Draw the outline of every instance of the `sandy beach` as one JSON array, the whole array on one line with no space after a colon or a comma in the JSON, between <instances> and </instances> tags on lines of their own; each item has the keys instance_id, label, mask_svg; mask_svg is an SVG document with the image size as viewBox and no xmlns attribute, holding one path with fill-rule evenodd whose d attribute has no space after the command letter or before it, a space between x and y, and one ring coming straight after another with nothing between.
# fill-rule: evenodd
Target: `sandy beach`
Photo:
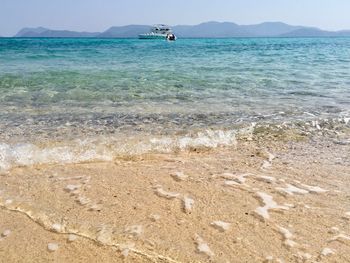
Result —
<instances>
[{"instance_id":1,"label":"sandy beach","mask_svg":"<svg viewBox=\"0 0 350 263\"><path fill-rule=\"evenodd\" d=\"M234 146L211 149L200 148L174 153L141 155L116 159L111 162L41 165L15 168L1 174L0 209L0 262L315 262L350 262L350 144L346 132L340 140L324 136L276 138L269 136L239 139Z\"/></svg>"},{"instance_id":2,"label":"sandy beach","mask_svg":"<svg viewBox=\"0 0 350 263\"><path fill-rule=\"evenodd\" d=\"M341 0L275 1L194 1L134 0L124 1L54 0L12 1L0 0L0 263L350 263L350 1Z\"/></svg>"}]
</instances>

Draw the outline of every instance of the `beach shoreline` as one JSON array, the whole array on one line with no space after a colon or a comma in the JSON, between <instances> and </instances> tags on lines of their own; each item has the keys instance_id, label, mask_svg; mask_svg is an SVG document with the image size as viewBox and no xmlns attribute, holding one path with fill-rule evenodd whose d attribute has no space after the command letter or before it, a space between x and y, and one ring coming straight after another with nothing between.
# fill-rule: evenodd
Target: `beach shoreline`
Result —
<instances>
[{"instance_id":1,"label":"beach shoreline","mask_svg":"<svg viewBox=\"0 0 350 263\"><path fill-rule=\"evenodd\" d=\"M152 153L121 158L106 162L67 164L46 164L15 168L1 175L0 210L1 231L10 230L10 234L1 236L0 258L6 262L45 262L49 261L90 262L233 262L344 262L350 261L350 230L349 226L350 166L348 134L344 133L341 141L326 136L298 137L277 139L270 133L270 137L262 136L238 140L236 145L213 148L192 148L184 151L158 154Z\"/></svg>"}]
</instances>

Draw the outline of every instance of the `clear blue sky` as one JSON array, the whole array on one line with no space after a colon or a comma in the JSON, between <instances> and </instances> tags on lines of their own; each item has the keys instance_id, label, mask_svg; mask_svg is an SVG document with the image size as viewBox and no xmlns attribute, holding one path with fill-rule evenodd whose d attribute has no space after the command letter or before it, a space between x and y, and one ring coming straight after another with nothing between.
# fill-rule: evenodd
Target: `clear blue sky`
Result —
<instances>
[{"instance_id":1,"label":"clear blue sky","mask_svg":"<svg viewBox=\"0 0 350 263\"><path fill-rule=\"evenodd\" d=\"M0 0L0 35L11 36L24 27L33 27L42 26L54 29L67 29L83 31L102 31L113 25L166 23L171 25L182 24L195 24L207 21L228 21L240 24L249 24L267 21L280 21L296 25L314 26L330 30L350 29L350 0Z\"/></svg>"}]
</instances>

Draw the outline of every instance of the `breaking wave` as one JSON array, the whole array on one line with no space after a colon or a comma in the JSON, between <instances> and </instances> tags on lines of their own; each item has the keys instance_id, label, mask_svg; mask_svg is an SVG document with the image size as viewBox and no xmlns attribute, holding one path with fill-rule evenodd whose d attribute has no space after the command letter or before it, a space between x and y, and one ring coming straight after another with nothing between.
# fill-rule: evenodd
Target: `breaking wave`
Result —
<instances>
[{"instance_id":1,"label":"breaking wave","mask_svg":"<svg viewBox=\"0 0 350 263\"><path fill-rule=\"evenodd\" d=\"M283 135L291 132L297 135L306 136L320 135L335 138L344 132L346 139L349 135L350 121L348 113L337 118L331 119L316 119L305 121L299 121L276 123L251 123L245 126L227 130L207 130L199 132L193 132L183 135L159 136L138 134L137 136L125 135L107 135L82 139L78 139L61 143L53 142L49 144L22 143L12 144L4 142L0 143L0 171L4 171L9 170L15 167L48 164L71 164L88 162L107 161L112 161L116 158L121 157L138 155L150 153L170 153L191 150L210 149L225 146L234 146L242 138L252 140L255 138L267 138L263 136L274 134ZM289 139L293 139L292 135Z\"/></svg>"},{"instance_id":2,"label":"breaking wave","mask_svg":"<svg viewBox=\"0 0 350 263\"><path fill-rule=\"evenodd\" d=\"M105 138L78 140L59 145L45 146L40 146L30 143L12 144L0 143L0 171L8 170L14 167L35 165L42 164L68 164L99 161L110 161L119 156L144 154L147 153L167 153L194 148L213 148L221 146L230 146L236 144L236 136L237 132L233 130L227 131L217 130L219 131L209 131L200 132L192 136L191 135L175 137L169 137L151 138L139 140L123 140L111 137Z\"/></svg>"}]
</instances>

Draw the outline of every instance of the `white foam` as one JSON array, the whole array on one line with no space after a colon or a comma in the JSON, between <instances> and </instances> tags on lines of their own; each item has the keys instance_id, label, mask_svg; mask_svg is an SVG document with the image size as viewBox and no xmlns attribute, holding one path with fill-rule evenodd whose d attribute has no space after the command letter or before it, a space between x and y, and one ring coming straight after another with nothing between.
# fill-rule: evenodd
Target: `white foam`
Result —
<instances>
[{"instance_id":1,"label":"white foam","mask_svg":"<svg viewBox=\"0 0 350 263\"><path fill-rule=\"evenodd\" d=\"M1 235L3 237L7 237L11 234L11 230L7 229L3 231Z\"/></svg>"},{"instance_id":2,"label":"white foam","mask_svg":"<svg viewBox=\"0 0 350 263\"><path fill-rule=\"evenodd\" d=\"M286 246L289 247L293 247L297 245L297 243L296 242L292 240L294 236L293 235L290 231L290 230L287 229L283 227L277 226L278 227L278 231L282 234L284 242L282 243Z\"/></svg>"},{"instance_id":3,"label":"white foam","mask_svg":"<svg viewBox=\"0 0 350 263\"><path fill-rule=\"evenodd\" d=\"M235 181L225 180L224 185L227 186L239 186L242 184L240 184Z\"/></svg>"},{"instance_id":4,"label":"white foam","mask_svg":"<svg viewBox=\"0 0 350 263\"><path fill-rule=\"evenodd\" d=\"M337 227L331 227L331 229L327 232L331 234L336 234L340 232L340 229Z\"/></svg>"},{"instance_id":5,"label":"white foam","mask_svg":"<svg viewBox=\"0 0 350 263\"><path fill-rule=\"evenodd\" d=\"M102 205L100 204L93 204L89 207L89 211L101 211L102 209Z\"/></svg>"},{"instance_id":6,"label":"white foam","mask_svg":"<svg viewBox=\"0 0 350 263\"><path fill-rule=\"evenodd\" d=\"M72 192L77 190L82 186L80 185L70 185L72 184L68 185L65 187L65 191L70 192Z\"/></svg>"},{"instance_id":7,"label":"white foam","mask_svg":"<svg viewBox=\"0 0 350 263\"><path fill-rule=\"evenodd\" d=\"M119 248L121 252L122 257L126 258L127 257L129 256L130 250L132 250L135 246L136 245L132 243L130 244L124 244L120 245L120 248Z\"/></svg>"},{"instance_id":8,"label":"white foam","mask_svg":"<svg viewBox=\"0 0 350 263\"><path fill-rule=\"evenodd\" d=\"M77 236L73 234L69 234L68 238L68 242L72 242L76 241L78 237Z\"/></svg>"},{"instance_id":9,"label":"white foam","mask_svg":"<svg viewBox=\"0 0 350 263\"><path fill-rule=\"evenodd\" d=\"M176 172L172 174L171 173L172 178L177 181L186 181L188 179L188 175L187 175L182 172Z\"/></svg>"},{"instance_id":10,"label":"white foam","mask_svg":"<svg viewBox=\"0 0 350 263\"><path fill-rule=\"evenodd\" d=\"M264 263L272 263L274 259L274 257L272 256L267 256L264 261Z\"/></svg>"},{"instance_id":11,"label":"white foam","mask_svg":"<svg viewBox=\"0 0 350 263\"><path fill-rule=\"evenodd\" d=\"M84 196L79 196L77 200L77 201L80 205L84 206L90 203L91 201L90 199Z\"/></svg>"},{"instance_id":12,"label":"white foam","mask_svg":"<svg viewBox=\"0 0 350 263\"><path fill-rule=\"evenodd\" d=\"M247 180L246 177L253 175L249 173L241 174L240 174L225 173L219 176L225 179L228 179L230 181L234 181L240 184L244 184L246 181Z\"/></svg>"},{"instance_id":13,"label":"white foam","mask_svg":"<svg viewBox=\"0 0 350 263\"><path fill-rule=\"evenodd\" d=\"M267 152L268 157L267 160L264 160L261 166L262 171L263 170L266 170L272 167L272 162L275 158L275 156L271 153Z\"/></svg>"},{"instance_id":14,"label":"white foam","mask_svg":"<svg viewBox=\"0 0 350 263\"><path fill-rule=\"evenodd\" d=\"M32 144L21 144L11 145L3 143L0 143L0 170L7 170L13 167L20 166L28 166L36 164L66 163L76 163L96 160L101 161L109 161L113 160L113 156L112 152L109 152L106 147L100 146L89 142L77 140L71 145L66 145L47 148L41 148Z\"/></svg>"},{"instance_id":15,"label":"white foam","mask_svg":"<svg viewBox=\"0 0 350 263\"><path fill-rule=\"evenodd\" d=\"M168 199L174 199L179 197L181 195L178 193L172 192L168 192L164 190L161 186L157 186L155 190L155 193L160 197Z\"/></svg>"},{"instance_id":16,"label":"white foam","mask_svg":"<svg viewBox=\"0 0 350 263\"><path fill-rule=\"evenodd\" d=\"M221 146L230 146L236 144L236 131L232 130L228 131L217 130L219 131L206 130L208 131L198 133L196 136L187 136L174 138L168 137L158 138L154 138L149 141L149 143L144 143L138 146L143 152L147 152L153 150L160 152L171 152L177 149L182 150L193 148L215 148Z\"/></svg>"},{"instance_id":17,"label":"white foam","mask_svg":"<svg viewBox=\"0 0 350 263\"><path fill-rule=\"evenodd\" d=\"M221 221L215 221L211 223L212 226L218 230L222 232L228 231L230 229L231 225L231 223L229 223Z\"/></svg>"},{"instance_id":18,"label":"white foam","mask_svg":"<svg viewBox=\"0 0 350 263\"><path fill-rule=\"evenodd\" d=\"M329 248L325 248L321 251L321 255L324 256L328 256L336 253L335 252L335 251Z\"/></svg>"},{"instance_id":19,"label":"white foam","mask_svg":"<svg viewBox=\"0 0 350 263\"><path fill-rule=\"evenodd\" d=\"M258 175L257 180L272 184L273 183L277 182L276 181L276 178L269 176L259 176Z\"/></svg>"},{"instance_id":20,"label":"white foam","mask_svg":"<svg viewBox=\"0 0 350 263\"><path fill-rule=\"evenodd\" d=\"M295 241L288 239L284 241L284 245L288 247L293 247L297 245L297 243Z\"/></svg>"},{"instance_id":21,"label":"white foam","mask_svg":"<svg viewBox=\"0 0 350 263\"><path fill-rule=\"evenodd\" d=\"M18 166L30 166L36 164L51 164L60 163L67 164L98 161L111 161L118 155L125 155L143 154L151 152L157 152L164 153L195 148L214 148L222 146L231 146L236 144L236 135L237 131L233 130L226 131L220 130L210 130L191 135L155 138L142 138L141 142L137 141L126 141L122 138L110 136L107 138L102 136L98 137L68 141L57 146L53 143L52 145L45 147L38 146L30 143L14 144L0 143L0 172L5 171Z\"/></svg>"},{"instance_id":22,"label":"white foam","mask_svg":"<svg viewBox=\"0 0 350 263\"><path fill-rule=\"evenodd\" d=\"M318 121L316 120L317 121L312 121L312 126L318 129L319 130L321 130L321 128Z\"/></svg>"},{"instance_id":23,"label":"white foam","mask_svg":"<svg viewBox=\"0 0 350 263\"><path fill-rule=\"evenodd\" d=\"M329 191L321 188L322 187L316 186L312 186L304 184L302 184L300 185L309 191L309 192L314 193L325 193Z\"/></svg>"},{"instance_id":24,"label":"white foam","mask_svg":"<svg viewBox=\"0 0 350 263\"><path fill-rule=\"evenodd\" d=\"M268 152L267 151L268 156L268 160L270 163L276 158L272 153Z\"/></svg>"},{"instance_id":25,"label":"white foam","mask_svg":"<svg viewBox=\"0 0 350 263\"><path fill-rule=\"evenodd\" d=\"M101 243L105 245L111 244L112 242L112 235L113 230L105 225L101 225L99 229L98 230L96 240Z\"/></svg>"},{"instance_id":26,"label":"white foam","mask_svg":"<svg viewBox=\"0 0 350 263\"><path fill-rule=\"evenodd\" d=\"M197 245L197 249L199 253L201 253L205 254L210 257L213 257L214 255L214 254L211 249L210 249L208 245L200 236L196 234L195 236L195 240Z\"/></svg>"},{"instance_id":27,"label":"white foam","mask_svg":"<svg viewBox=\"0 0 350 263\"><path fill-rule=\"evenodd\" d=\"M184 210L186 213L190 213L192 210L194 204L194 200L191 198L187 196L184 196L183 200L184 206Z\"/></svg>"},{"instance_id":28,"label":"white foam","mask_svg":"<svg viewBox=\"0 0 350 263\"><path fill-rule=\"evenodd\" d=\"M62 232L63 228L64 227L60 224L56 223L52 225L51 229L54 230L54 231L59 233Z\"/></svg>"},{"instance_id":29,"label":"white foam","mask_svg":"<svg viewBox=\"0 0 350 263\"><path fill-rule=\"evenodd\" d=\"M286 188L277 188L275 189L285 193L289 195L299 194L301 195L310 193L309 192L309 191L302 189L290 184L289 185L288 183Z\"/></svg>"},{"instance_id":30,"label":"white foam","mask_svg":"<svg viewBox=\"0 0 350 263\"><path fill-rule=\"evenodd\" d=\"M269 210L273 209L274 210L289 210L289 207L285 206L278 205L273 199L273 197L263 192L257 192L257 196L261 199L264 204L264 206L256 208L255 211L256 214L260 216L264 219L266 220L270 219Z\"/></svg>"},{"instance_id":31,"label":"white foam","mask_svg":"<svg viewBox=\"0 0 350 263\"><path fill-rule=\"evenodd\" d=\"M59 248L58 244L54 243L49 243L47 247L50 252L53 252L58 250Z\"/></svg>"},{"instance_id":32,"label":"white foam","mask_svg":"<svg viewBox=\"0 0 350 263\"><path fill-rule=\"evenodd\" d=\"M293 235L288 229L278 226L279 231L283 236L285 239L290 239L294 236Z\"/></svg>"},{"instance_id":33,"label":"white foam","mask_svg":"<svg viewBox=\"0 0 350 263\"><path fill-rule=\"evenodd\" d=\"M344 235L346 234L340 233L342 234L339 234L331 239L329 240L332 241L348 241L350 240L350 236Z\"/></svg>"},{"instance_id":34,"label":"white foam","mask_svg":"<svg viewBox=\"0 0 350 263\"><path fill-rule=\"evenodd\" d=\"M5 201L5 205L9 205L13 203L13 200L12 199L8 199L6 200Z\"/></svg>"},{"instance_id":35,"label":"white foam","mask_svg":"<svg viewBox=\"0 0 350 263\"><path fill-rule=\"evenodd\" d=\"M261 169L265 170L271 168L272 167L272 163L270 161L264 160L262 166L261 164Z\"/></svg>"},{"instance_id":36,"label":"white foam","mask_svg":"<svg viewBox=\"0 0 350 263\"><path fill-rule=\"evenodd\" d=\"M279 263L284 263L284 262L283 260L278 258L274 259L274 257L272 256L267 256L264 261L264 263L270 263L274 262Z\"/></svg>"},{"instance_id":37,"label":"white foam","mask_svg":"<svg viewBox=\"0 0 350 263\"><path fill-rule=\"evenodd\" d=\"M311 259L312 257L312 255L308 253L301 252L299 251L296 256L303 261L306 261Z\"/></svg>"},{"instance_id":38,"label":"white foam","mask_svg":"<svg viewBox=\"0 0 350 263\"><path fill-rule=\"evenodd\" d=\"M162 217L158 214L152 214L151 213L150 218L153 222L159 221L161 218Z\"/></svg>"},{"instance_id":39,"label":"white foam","mask_svg":"<svg viewBox=\"0 0 350 263\"><path fill-rule=\"evenodd\" d=\"M215 148L219 146L227 146L236 144L236 131L211 131L209 130L204 133L198 133L197 137L196 138L188 137L181 138L178 140L178 144L180 149L184 149L190 147L203 147Z\"/></svg>"},{"instance_id":40,"label":"white foam","mask_svg":"<svg viewBox=\"0 0 350 263\"><path fill-rule=\"evenodd\" d=\"M125 229L125 233L126 231L127 233L137 237L141 235L143 232L143 226L141 225L133 225L128 227Z\"/></svg>"}]
</instances>

